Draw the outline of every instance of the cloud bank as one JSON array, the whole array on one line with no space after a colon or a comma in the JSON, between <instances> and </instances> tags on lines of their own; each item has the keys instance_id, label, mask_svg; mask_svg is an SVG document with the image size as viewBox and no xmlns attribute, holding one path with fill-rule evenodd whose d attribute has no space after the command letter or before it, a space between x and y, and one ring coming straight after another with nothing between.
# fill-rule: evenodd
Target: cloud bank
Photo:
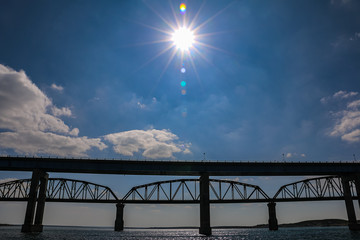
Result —
<instances>
[{"instance_id":1,"label":"cloud bank","mask_svg":"<svg viewBox=\"0 0 360 240\"><path fill-rule=\"evenodd\" d=\"M71 116L71 111L67 108L57 108L52 102L28 77L23 70L18 72L4 65L0 65L0 129L3 129L0 133L0 147L8 149L12 149L21 154L46 154L64 156L86 156L85 152L93 147L97 148L101 150L107 147L102 143L100 138L77 137L79 133L79 129L75 128L72 129L59 118L61 116Z\"/></svg>"},{"instance_id":2,"label":"cloud bank","mask_svg":"<svg viewBox=\"0 0 360 240\"><path fill-rule=\"evenodd\" d=\"M143 150L142 156L153 159L158 158L174 158L173 154L181 152L187 154L185 153L190 153L189 144L175 143L178 138L176 135L165 129L163 130L149 129L151 130L135 130L122 132L111 134L104 136L104 139L112 143L114 146L113 148L115 152L127 156L133 156L137 152Z\"/></svg>"},{"instance_id":3,"label":"cloud bank","mask_svg":"<svg viewBox=\"0 0 360 240\"><path fill-rule=\"evenodd\" d=\"M169 130L158 130L154 129L146 130L134 130L109 134L98 138L79 137L79 129L69 127L60 117L71 117L72 113L70 109L66 107L59 108L53 104L51 100L31 81L24 71L16 71L10 68L0 64L0 148L5 149L11 149L18 153L30 155L45 154L60 156L71 156L76 157L87 156L87 152L92 148L102 150L108 147L103 140L107 141L114 145L113 150L117 153L126 156L131 156L140 151L143 156L147 158L174 158L173 153L190 153L190 144L184 144L178 141L178 137ZM62 87L53 84L52 88L59 91L63 91Z\"/></svg>"},{"instance_id":4,"label":"cloud bank","mask_svg":"<svg viewBox=\"0 0 360 240\"><path fill-rule=\"evenodd\" d=\"M334 125L329 132L329 136L339 137L346 142L353 143L360 142L360 101L359 97L358 92L353 92L339 91L333 95L333 96L321 99L321 102L325 104L332 100L335 101L343 101L345 108L339 111L333 112L332 111L332 115L336 121Z\"/></svg>"}]
</instances>

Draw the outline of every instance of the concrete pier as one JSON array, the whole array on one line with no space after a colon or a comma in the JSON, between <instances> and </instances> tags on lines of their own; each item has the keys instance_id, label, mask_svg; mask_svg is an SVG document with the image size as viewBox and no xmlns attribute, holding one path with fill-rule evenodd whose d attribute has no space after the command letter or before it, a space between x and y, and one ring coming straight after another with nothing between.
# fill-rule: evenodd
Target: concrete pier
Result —
<instances>
[{"instance_id":1,"label":"concrete pier","mask_svg":"<svg viewBox=\"0 0 360 240\"><path fill-rule=\"evenodd\" d=\"M43 228L42 224L45 205L46 192L48 176L47 172L41 171L37 169L33 171L29 195L24 222L21 232L42 232ZM34 221L34 217L35 211L36 209L35 224ZM40 184L40 193L39 190L39 182ZM39 191L39 197L37 196ZM36 206L37 200L38 204Z\"/></svg>"},{"instance_id":2,"label":"concrete pier","mask_svg":"<svg viewBox=\"0 0 360 240\"><path fill-rule=\"evenodd\" d=\"M267 204L268 208L269 216L268 225L269 223L269 230L273 230L274 231L278 230L278 222L276 216L276 204L275 202L271 202Z\"/></svg>"},{"instance_id":3,"label":"concrete pier","mask_svg":"<svg viewBox=\"0 0 360 240\"><path fill-rule=\"evenodd\" d=\"M209 176L206 172L206 174L201 174L200 181L200 226L199 233L207 236L211 235L210 216L210 211L209 182Z\"/></svg>"},{"instance_id":4,"label":"concrete pier","mask_svg":"<svg viewBox=\"0 0 360 240\"><path fill-rule=\"evenodd\" d=\"M123 218L124 208L125 205L121 203L117 203L116 206L116 216L114 230L117 231L123 231L124 229L124 222Z\"/></svg>"},{"instance_id":5,"label":"concrete pier","mask_svg":"<svg viewBox=\"0 0 360 240\"><path fill-rule=\"evenodd\" d=\"M360 226L357 222L354 206L351 193L350 184L349 185L350 178L345 176L341 176L344 194L345 202L348 218L348 225L350 230L356 231L360 230Z\"/></svg>"}]
</instances>

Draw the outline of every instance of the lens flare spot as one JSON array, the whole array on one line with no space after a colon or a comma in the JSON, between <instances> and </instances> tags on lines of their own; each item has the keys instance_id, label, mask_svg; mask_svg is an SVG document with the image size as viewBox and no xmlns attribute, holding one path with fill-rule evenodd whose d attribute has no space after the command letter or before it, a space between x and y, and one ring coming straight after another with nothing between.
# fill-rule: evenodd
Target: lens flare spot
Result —
<instances>
[{"instance_id":1,"label":"lens flare spot","mask_svg":"<svg viewBox=\"0 0 360 240\"><path fill-rule=\"evenodd\" d=\"M182 116L185 117L187 116L187 109L185 106L182 110Z\"/></svg>"},{"instance_id":2,"label":"lens flare spot","mask_svg":"<svg viewBox=\"0 0 360 240\"><path fill-rule=\"evenodd\" d=\"M181 73L185 73L186 71L187 70L183 67L182 69L181 67Z\"/></svg>"},{"instance_id":3,"label":"lens flare spot","mask_svg":"<svg viewBox=\"0 0 360 240\"><path fill-rule=\"evenodd\" d=\"M180 12L181 14L185 14L186 10L186 4L185 3L181 3L180 6Z\"/></svg>"},{"instance_id":4,"label":"lens flare spot","mask_svg":"<svg viewBox=\"0 0 360 240\"><path fill-rule=\"evenodd\" d=\"M182 87L185 87L186 86L186 82L184 81L182 81L181 84Z\"/></svg>"},{"instance_id":5,"label":"lens flare spot","mask_svg":"<svg viewBox=\"0 0 360 240\"><path fill-rule=\"evenodd\" d=\"M174 32L172 36L172 40L175 46L179 49L183 51L187 51L192 45L194 41L194 35L192 31L185 27L181 27Z\"/></svg>"},{"instance_id":6,"label":"lens flare spot","mask_svg":"<svg viewBox=\"0 0 360 240\"><path fill-rule=\"evenodd\" d=\"M184 89L182 89L181 92L182 95L186 95L186 90Z\"/></svg>"}]
</instances>

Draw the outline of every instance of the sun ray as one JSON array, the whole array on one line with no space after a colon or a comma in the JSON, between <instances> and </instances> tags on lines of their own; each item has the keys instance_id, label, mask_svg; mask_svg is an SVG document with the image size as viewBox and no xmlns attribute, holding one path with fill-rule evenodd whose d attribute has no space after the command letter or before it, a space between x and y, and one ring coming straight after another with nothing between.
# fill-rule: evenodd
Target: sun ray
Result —
<instances>
[{"instance_id":1,"label":"sun ray","mask_svg":"<svg viewBox=\"0 0 360 240\"><path fill-rule=\"evenodd\" d=\"M204 61L205 61L209 64L214 67L216 67L213 63L208 60L195 46L193 49Z\"/></svg>"},{"instance_id":2,"label":"sun ray","mask_svg":"<svg viewBox=\"0 0 360 240\"><path fill-rule=\"evenodd\" d=\"M177 26L177 28L180 28L181 26L180 22L177 17L177 15L173 6L173 5L170 0L169 0L169 4L171 8L173 16L176 22Z\"/></svg>"},{"instance_id":3,"label":"sun ray","mask_svg":"<svg viewBox=\"0 0 360 240\"><path fill-rule=\"evenodd\" d=\"M142 46L156 44L161 43L172 42L171 38L167 38L169 39L156 40L147 42L133 43L135 44L122 45L122 47L127 47Z\"/></svg>"},{"instance_id":4,"label":"sun ray","mask_svg":"<svg viewBox=\"0 0 360 240\"><path fill-rule=\"evenodd\" d=\"M213 45L206 44L202 42L198 41L194 41L194 43L195 43L204 47L205 47L216 50L223 53L227 53L226 54L235 56L235 54L227 51L223 49L212 46Z\"/></svg>"},{"instance_id":5,"label":"sun ray","mask_svg":"<svg viewBox=\"0 0 360 240\"><path fill-rule=\"evenodd\" d=\"M152 11L166 24L173 30L175 31L176 29L177 28L170 23L163 17L151 6L145 1L144 1L147 7Z\"/></svg>"},{"instance_id":6,"label":"sun ray","mask_svg":"<svg viewBox=\"0 0 360 240\"><path fill-rule=\"evenodd\" d=\"M195 22L196 22L199 15L201 11L205 4L205 1L203 1L203 2L199 9L195 15L189 26L189 27L191 30L194 26Z\"/></svg>"},{"instance_id":7,"label":"sun ray","mask_svg":"<svg viewBox=\"0 0 360 240\"><path fill-rule=\"evenodd\" d=\"M177 51L175 50L177 49L173 49L173 51L164 68L160 76L158 81L161 79L168 67L172 61Z\"/></svg>"},{"instance_id":8,"label":"sun ray","mask_svg":"<svg viewBox=\"0 0 360 240\"><path fill-rule=\"evenodd\" d=\"M212 36L220 34L229 33L234 31L220 31L218 32L214 32L201 34L197 34L196 36L197 38L201 38L205 37Z\"/></svg>"},{"instance_id":9,"label":"sun ray","mask_svg":"<svg viewBox=\"0 0 360 240\"><path fill-rule=\"evenodd\" d=\"M194 71L200 85L203 90L203 85L198 73L194 62L192 57L190 53L189 56L189 58Z\"/></svg>"},{"instance_id":10,"label":"sun ray","mask_svg":"<svg viewBox=\"0 0 360 240\"><path fill-rule=\"evenodd\" d=\"M166 71L168 67L172 61L177 51L175 50L177 49L173 49L173 50L170 57L167 62L164 68L156 82L150 92L151 95L152 93L159 83L162 77Z\"/></svg>"},{"instance_id":11,"label":"sun ray","mask_svg":"<svg viewBox=\"0 0 360 240\"><path fill-rule=\"evenodd\" d=\"M227 6L215 14L211 17L206 20L195 28L193 31L196 32L200 29L205 25L214 19L228 8L233 4L234 4L235 1L232 2Z\"/></svg>"},{"instance_id":12,"label":"sun ray","mask_svg":"<svg viewBox=\"0 0 360 240\"><path fill-rule=\"evenodd\" d=\"M141 25L150 29L155 30L159 32L164 33L168 35L170 35L173 33L169 31L168 31L152 26L139 22L135 21L131 21L137 24Z\"/></svg>"},{"instance_id":13,"label":"sun ray","mask_svg":"<svg viewBox=\"0 0 360 240\"><path fill-rule=\"evenodd\" d=\"M181 62L180 60L181 64L183 64L184 60L184 51L181 51Z\"/></svg>"},{"instance_id":14,"label":"sun ray","mask_svg":"<svg viewBox=\"0 0 360 240\"><path fill-rule=\"evenodd\" d=\"M174 47L171 45L169 46L150 59L139 67L136 71L138 71L147 65L151 62L153 61L168 51L172 48Z\"/></svg>"}]
</instances>

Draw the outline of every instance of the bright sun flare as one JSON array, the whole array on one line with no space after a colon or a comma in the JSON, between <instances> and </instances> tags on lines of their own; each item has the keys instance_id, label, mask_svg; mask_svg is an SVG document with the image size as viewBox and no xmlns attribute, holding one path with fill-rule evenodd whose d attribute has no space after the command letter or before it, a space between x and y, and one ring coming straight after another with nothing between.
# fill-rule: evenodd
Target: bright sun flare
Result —
<instances>
[{"instance_id":1,"label":"bright sun flare","mask_svg":"<svg viewBox=\"0 0 360 240\"><path fill-rule=\"evenodd\" d=\"M189 28L181 27L174 32L172 36L172 40L177 49L179 49L183 51L187 51L192 45L194 41L194 36L193 32L188 29Z\"/></svg>"}]
</instances>

